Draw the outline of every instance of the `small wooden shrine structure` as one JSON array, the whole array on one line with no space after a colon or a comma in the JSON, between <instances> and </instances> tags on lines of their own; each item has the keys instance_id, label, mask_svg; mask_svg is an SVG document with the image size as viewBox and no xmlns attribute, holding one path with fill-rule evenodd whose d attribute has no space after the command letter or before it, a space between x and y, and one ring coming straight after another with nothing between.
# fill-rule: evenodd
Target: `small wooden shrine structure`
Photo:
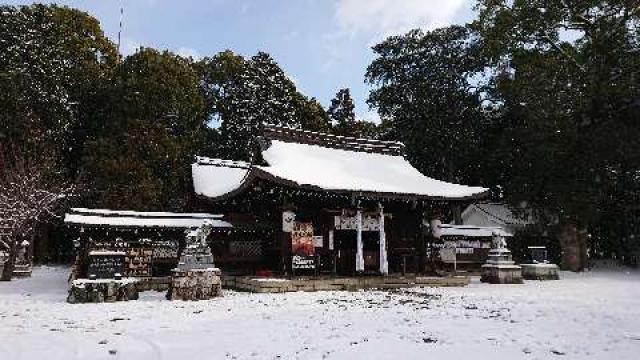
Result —
<instances>
[{"instance_id":1,"label":"small wooden shrine structure","mask_svg":"<svg viewBox=\"0 0 640 360\"><path fill-rule=\"evenodd\" d=\"M73 208L65 217L64 221L68 228L70 238L73 239L77 254L74 275L78 278L87 278L89 272L100 278L111 277L118 272L122 277L147 278L169 276L178 263L179 257L179 250L183 248L187 232L203 225L204 221L210 221L213 225L211 238L221 238L227 236L232 227L229 222L222 220L222 216L205 213L181 213L118 211L98 209Z\"/></svg>"},{"instance_id":2,"label":"small wooden shrine structure","mask_svg":"<svg viewBox=\"0 0 640 360\"><path fill-rule=\"evenodd\" d=\"M431 233L430 220L451 217L453 207L459 209L487 195L488 189L448 183L424 176L404 158L404 145L400 143L339 136L279 127L265 127L260 141L262 162L255 163L198 157L192 167L194 189L201 202L202 210L227 214L233 222L262 229L253 239L238 239L236 247L248 241L258 248L259 260L253 268L256 273L352 275L356 274L421 273L428 271L435 263L428 256ZM214 245L214 254L229 252L229 248L216 250ZM233 270L221 265L223 272Z\"/></svg>"}]
</instances>

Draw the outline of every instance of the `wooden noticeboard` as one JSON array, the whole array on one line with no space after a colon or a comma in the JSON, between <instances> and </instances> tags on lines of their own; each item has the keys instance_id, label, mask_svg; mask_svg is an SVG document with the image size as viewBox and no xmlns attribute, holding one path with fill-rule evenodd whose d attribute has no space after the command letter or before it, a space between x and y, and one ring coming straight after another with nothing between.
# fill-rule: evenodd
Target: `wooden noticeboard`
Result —
<instances>
[{"instance_id":1,"label":"wooden noticeboard","mask_svg":"<svg viewBox=\"0 0 640 360\"><path fill-rule=\"evenodd\" d=\"M149 247L133 247L128 249L127 250L126 259L125 261L126 265L125 272L127 276L134 277L147 277L152 275L151 270L153 249Z\"/></svg>"}]
</instances>

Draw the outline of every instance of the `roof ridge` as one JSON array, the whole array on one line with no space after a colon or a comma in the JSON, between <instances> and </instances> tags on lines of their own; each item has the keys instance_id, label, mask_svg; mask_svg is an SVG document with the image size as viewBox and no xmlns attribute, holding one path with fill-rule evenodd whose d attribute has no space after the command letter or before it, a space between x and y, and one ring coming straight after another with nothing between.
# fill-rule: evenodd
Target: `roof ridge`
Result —
<instances>
[{"instance_id":1,"label":"roof ridge","mask_svg":"<svg viewBox=\"0 0 640 360\"><path fill-rule=\"evenodd\" d=\"M326 133L293 128L284 126L268 125L264 125L262 132L263 138L269 141L275 140L320 146L345 150L374 153L396 156L403 156L405 151L405 146L402 142L363 138L337 135Z\"/></svg>"},{"instance_id":2,"label":"roof ridge","mask_svg":"<svg viewBox=\"0 0 640 360\"><path fill-rule=\"evenodd\" d=\"M243 161L222 159L216 158L212 158L201 156L196 156L196 163L199 165L209 165L222 167L243 168L247 169L251 168L251 163Z\"/></svg>"},{"instance_id":3,"label":"roof ridge","mask_svg":"<svg viewBox=\"0 0 640 360\"><path fill-rule=\"evenodd\" d=\"M474 206L487 215L503 222L506 224L513 225L517 225L517 223L513 221L509 221L508 219L505 219L494 214L482 208L480 205L496 205L505 207L508 210L513 214L512 210L508 205L494 202L495 203L482 203L474 204ZM512 219L517 220L522 220L524 219L520 219L516 216L512 216Z\"/></svg>"}]
</instances>

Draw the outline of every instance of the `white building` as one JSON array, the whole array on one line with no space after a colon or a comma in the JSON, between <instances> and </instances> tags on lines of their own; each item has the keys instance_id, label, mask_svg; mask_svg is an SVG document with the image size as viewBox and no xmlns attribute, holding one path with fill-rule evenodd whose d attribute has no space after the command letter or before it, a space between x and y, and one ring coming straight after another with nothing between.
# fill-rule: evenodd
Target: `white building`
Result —
<instances>
[{"instance_id":1,"label":"white building","mask_svg":"<svg viewBox=\"0 0 640 360\"><path fill-rule=\"evenodd\" d=\"M530 219L520 218L505 204L497 203L479 203L468 206L461 214L463 225L472 225L486 227L500 227L510 234L514 234L519 229L527 225L532 223Z\"/></svg>"}]
</instances>

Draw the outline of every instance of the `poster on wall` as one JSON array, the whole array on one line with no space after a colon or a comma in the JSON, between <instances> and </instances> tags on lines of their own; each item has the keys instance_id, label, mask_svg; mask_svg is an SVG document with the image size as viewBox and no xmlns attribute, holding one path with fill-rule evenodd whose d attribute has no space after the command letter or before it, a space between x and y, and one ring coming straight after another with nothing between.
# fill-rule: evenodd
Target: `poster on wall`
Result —
<instances>
[{"instance_id":1,"label":"poster on wall","mask_svg":"<svg viewBox=\"0 0 640 360\"><path fill-rule=\"evenodd\" d=\"M292 251L293 255L309 256L313 256L315 252L313 234L313 223L307 223L295 222L294 225L291 237L292 239Z\"/></svg>"},{"instance_id":2,"label":"poster on wall","mask_svg":"<svg viewBox=\"0 0 640 360\"><path fill-rule=\"evenodd\" d=\"M313 223L303 223L295 222L291 233L292 245L292 268L302 270L312 270L316 268L315 256L314 258L315 252L313 230Z\"/></svg>"}]
</instances>

